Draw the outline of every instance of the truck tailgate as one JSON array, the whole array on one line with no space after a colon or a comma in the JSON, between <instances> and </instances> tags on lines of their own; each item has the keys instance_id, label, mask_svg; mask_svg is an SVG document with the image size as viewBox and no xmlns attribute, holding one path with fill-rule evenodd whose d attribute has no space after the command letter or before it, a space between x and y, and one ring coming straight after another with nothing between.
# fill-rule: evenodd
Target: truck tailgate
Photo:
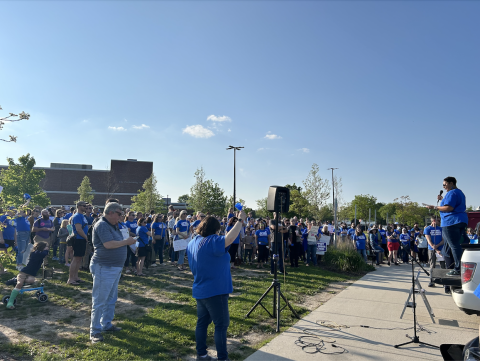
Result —
<instances>
[{"instance_id":1,"label":"truck tailgate","mask_svg":"<svg viewBox=\"0 0 480 361\"><path fill-rule=\"evenodd\" d=\"M432 281L437 284L448 286L451 286L462 287L461 279L461 275L451 276L447 276L446 273L452 270L448 269L434 268L431 273L432 277Z\"/></svg>"}]
</instances>

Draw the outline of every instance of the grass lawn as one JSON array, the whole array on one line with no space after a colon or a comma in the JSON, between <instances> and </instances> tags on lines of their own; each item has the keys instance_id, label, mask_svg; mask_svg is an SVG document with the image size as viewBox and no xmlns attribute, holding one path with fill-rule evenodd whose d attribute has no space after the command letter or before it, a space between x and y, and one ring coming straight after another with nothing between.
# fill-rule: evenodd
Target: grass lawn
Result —
<instances>
[{"instance_id":1,"label":"grass lawn","mask_svg":"<svg viewBox=\"0 0 480 361\"><path fill-rule=\"evenodd\" d=\"M80 277L87 282L78 287L66 285L68 268L50 260L48 265L55 266L54 278L45 282L45 291L49 297L48 303L39 303L32 293L26 293L17 302L16 310L7 310L2 304L0 308L0 359L33 360L185 360L195 355L196 301L190 296L193 277L189 271L182 272L168 264L144 271L148 275L143 278L125 274L120 281L115 320L116 325L122 327L122 331L112 334L104 334L105 342L92 345L89 341L89 331L92 280L88 272L82 271ZM274 322L260 306L247 318L243 317L273 281L268 269L257 270L255 266L243 266L233 272L234 292L231 296L229 304L231 323L228 331L230 359L240 361L275 336ZM282 290L301 317L320 305L309 301L318 295L332 282L352 282L353 276L331 272L317 267L306 267L302 264L298 269L287 268L286 285L281 276ZM12 288L4 285L5 281L17 274L13 264L7 264L9 273L0 277L0 296L10 294ZM286 308L282 313L282 331L297 322ZM264 303L268 309L272 309L273 297L271 293ZM209 329L209 345L213 347L213 323Z\"/></svg>"}]
</instances>

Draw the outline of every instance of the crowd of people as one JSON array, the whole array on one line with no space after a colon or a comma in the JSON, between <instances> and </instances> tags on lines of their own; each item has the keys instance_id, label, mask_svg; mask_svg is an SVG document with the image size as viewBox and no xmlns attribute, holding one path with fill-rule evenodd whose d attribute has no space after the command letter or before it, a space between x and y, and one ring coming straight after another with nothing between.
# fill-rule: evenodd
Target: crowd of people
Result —
<instances>
[{"instance_id":1,"label":"crowd of people","mask_svg":"<svg viewBox=\"0 0 480 361\"><path fill-rule=\"evenodd\" d=\"M107 199L103 210L81 201L71 208L30 209L9 207L0 218L2 229L0 233L0 251L14 246L18 275L6 283L15 285L6 308L14 309L15 298L24 285L33 282L41 267L47 265L49 253L52 249L52 260L69 266L68 285L76 286L84 282L79 276L79 269L89 270L93 279L90 337L93 342L103 341L102 332L121 330L112 324L119 281L123 273L143 277L145 269L170 264L184 272L186 258L194 276L193 297L197 299L198 322L196 335L198 356L202 359L206 348L206 330L212 319L215 324L215 338L219 355L226 355L226 330L228 326L228 296L232 291L231 271L243 263L255 265L262 269L270 260L270 272L274 272L274 253L279 254L278 265L281 272L287 274L283 263L289 260L291 268L298 268L301 260L305 267L317 266L323 257L317 245L320 240L351 245L366 262L370 254L378 266L385 264L397 266L414 258L424 267L435 268L438 260L442 268L452 268L451 275L458 274L460 254L456 242L450 242L453 232L461 233L465 223L464 210L459 212L458 222L449 225L452 221L446 215L455 207L442 204L438 209L446 226L441 227L437 218L433 217L430 224L422 228L416 223L412 226L396 223L385 226L379 224L341 223L336 227L330 222L323 222L311 219L285 218L276 217L254 218L251 213L230 209L225 217L201 213L188 214L186 210L177 210L171 205L165 214L152 211L144 213L122 208L115 198ZM451 195L441 203L452 204L456 190L447 179L444 186ZM472 243L478 243L480 224L474 230L469 228L466 235ZM0 263L0 274L6 272ZM221 260L217 265L213 260ZM455 206L463 209L465 205Z\"/></svg>"}]
</instances>

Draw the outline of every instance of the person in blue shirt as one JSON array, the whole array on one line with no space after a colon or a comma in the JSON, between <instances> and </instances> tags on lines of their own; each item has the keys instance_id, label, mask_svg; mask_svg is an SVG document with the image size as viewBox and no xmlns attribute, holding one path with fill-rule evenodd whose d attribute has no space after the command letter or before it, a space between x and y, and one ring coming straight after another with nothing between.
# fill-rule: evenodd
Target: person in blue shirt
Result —
<instances>
[{"instance_id":1,"label":"person in blue shirt","mask_svg":"<svg viewBox=\"0 0 480 361\"><path fill-rule=\"evenodd\" d=\"M3 230L2 234L4 242L9 244L13 247L17 240L16 227L16 223L14 218L15 212L13 209L9 209L4 215L0 216L0 223L2 223L3 229Z\"/></svg>"},{"instance_id":2,"label":"person in blue shirt","mask_svg":"<svg viewBox=\"0 0 480 361\"><path fill-rule=\"evenodd\" d=\"M16 219L17 243L18 252L16 261L17 265L17 270L20 270L23 266L23 261L27 247L30 236L30 223L28 220L24 209L20 209L18 213L18 217Z\"/></svg>"},{"instance_id":3,"label":"person in blue shirt","mask_svg":"<svg viewBox=\"0 0 480 361\"><path fill-rule=\"evenodd\" d=\"M75 236L73 247L73 258L72 262L70 266L69 275L69 279L67 280L67 284L77 285L84 282L78 277L78 272L82 263L83 257L85 256L87 241L88 223L84 215L87 209L87 203L82 201L76 203L77 209L77 213L71 218L71 222Z\"/></svg>"},{"instance_id":4,"label":"person in blue shirt","mask_svg":"<svg viewBox=\"0 0 480 361\"><path fill-rule=\"evenodd\" d=\"M144 262L147 255L149 243L149 238L151 234L147 227L147 223L146 219L142 217L137 222L136 236L138 237L137 243L137 251L138 257L136 267L137 276L144 276L143 271Z\"/></svg>"},{"instance_id":5,"label":"person in blue shirt","mask_svg":"<svg viewBox=\"0 0 480 361\"><path fill-rule=\"evenodd\" d=\"M194 277L192 295L197 303L197 321L195 333L196 342L197 360L210 359L207 354L207 329L212 320L215 326L214 337L218 360L228 360L227 343L227 332L230 321L228 305L229 294L233 292L233 286L230 268L230 256L226 250L238 236L247 215L242 210L238 216L242 221L236 223L226 236L219 236L220 225L217 219L212 216L206 217L197 230L198 235L187 245L187 254L190 268Z\"/></svg>"},{"instance_id":6,"label":"person in blue shirt","mask_svg":"<svg viewBox=\"0 0 480 361\"><path fill-rule=\"evenodd\" d=\"M155 259L152 265L156 264L156 259L158 255L160 265L165 265L163 257L164 248L165 244L165 238L167 226L165 222L165 218L163 214L159 214L154 217L154 221L151 226L151 230L153 237L153 241L155 255Z\"/></svg>"},{"instance_id":7,"label":"person in blue shirt","mask_svg":"<svg viewBox=\"0 0 480 361\"><path fill-rule=\"evenodd\" d=\"M367 238L365 234L362 232L362 228L358 225L353 236L352 241L353 239L353 244L358 253L362 256L366 263L367 262L366 245Z\"/></svg>"},{"instance_id":8,"label":"person in blue shirt","mask_svg":"<svg viewBox=\"0 0 480 361\"><path fill-rule=\"evenodd\" d=\"M369 239L372 250L376 253L377 260L376 265L378 266L382 263L384 251L382 247L381 246L381 238L376 226L375 224L369 232Z\"/></svg>"},{"instance_id":9,"label":"person in blue shirt","mask_svg":"<svg viewBox=\"0 0 480 361\"><path fill-rule=\"evenodd\" d=\"M136 270L136 266L137 260L136 256L129 246L127 249L127 257L124 266L126 269L125 273L129 274ZM130 211L127 216L125 223L125 225L129 232L129 236L136 237L136 231L138 226L138 222L135 218L135 212Z\"/></svg>"},{"instance_id":10,"label":"person in blue shirt","mask_svg":"<svg viewBox=\"0 0 480 361\"><path fill-rule=\"evenodd\" d=\"M381 236L381 241L379 238L379 243L382 248L384 251L384 255L386 258L388 253L386 234L386 230L383 229L382 225L378 225L378 234L380 238Z\"/></svg>"},{"instance_id":11,"label":"person in blue shirt","mask_svg":"<svg viewBox=\"0 0 480 361\"><path fill-rule=\"evenodd\" d=\"M399 237L401 244L403 248L402 260L404 264L405 264L409 263L409 259L410 245L410 236L408 233L406 228L403 228L401 233Z\"/></svg>"},{"instance_id":12,"label":"person in blue shirt","mask_svg":"<svg viewBox=\"0 0 480 361\"><path fill-rule=\"evenodd\" d=\"M353 223L351 223L351 227L347 232L348 238L349 236L352 241L354 234L355 236L355 224Z\"/></svg>"},{"instance_id":13,"label":"person in blue shirt","mask_svg":"<svg viewBox=\"0 0 480 361\"><path fill-rule=\"evenodd\" d=\"M191 236L190 223L187 219L187 212L183 209L180 214L176 224L174 226L175 238L174 240L184 239L189 241ZM182 271L185 270L184 263L184 259L186 250L179 250L178 253L178 269Z\"/></svg>"},{"instance_id":14,"label":"person in blue shirt","mask_svg":"<svg viewBox=\"0 0 480 361\"><path fill-rule=\"evenodd\" d=\"M478 235L476 234L474 234L474 230L471 228L467 228L467 233L468 237L470 240L470 244L478 244Z\"/></svg>"},{"instance_id":15,"label":"person in blue shirt","mask_svg":"<svg viewBox=\"0 0 480 361\"><path fill-rule=\"evenodd\" d=\"M387 243L387 248L389 252L387 264L390 266L391 262L392 261L395 265L399 265L397 261L397 252L399 248L399 239L397 234L394 230L392 226L388 226L387 229L386 233Z\"/></svg>"},{"instance_id":16,"label":"person in blue shirt","mask_svg":"<svg viewBox=\"0 0 480 361\"><path fill-rule=\"evenodd\" d=\"M233 208L229 208L227 219L229 219L233 217L234 217Z\"/></svg>"},{"instance_id":17,"label":"person in blue shirt","mask_svg":"<svg viewBox=\"0 0 480 361\"><path fill-rule=\"evenodd\" d=\"M443 248L444 241L443 238L443 229L437 225L437 220L434 216L431 219L431 225L426 227L424 231L425 238L427 239L428 247L428 251L430 270L430 274L432 273L432 269L436 267L436 262L437 254L440 255ZM432 276L430 276L430 280L429 287L436 287L432 280Z\"/></svg>"},{"instance_id":18,"label":"person in blue shirt","mask_svg":"<svg viewBox=\"0 0 480 361\"><path fill-rule=\"evenodd\" d=\"M466 199L464 193L456 187L457 181L454 177L446 177L443 181L443 187L447 192L445 197L437 196L437 198L440 202L440 206L428 206L429 209L434 209L440 211L442 230L442 234L445 240L448 244L451 250L455 263L454 269L448 272L446 276L460 275L461 259L463 252L461 244L469 241L466 232L468 221L468 216L466 212Z\"/></svg>"},{"instance_id":19,"label":"person in blue shirt","mask_svg":"<svg viewBox=\"0 0 480 361\"><path fill-rule=\"evenodd\" d=\"M231 268L235 270L234 262L236 258L237 253L240 242L240 232L239 234L235 239L228 250L229 253L231 258L230 262L231 264ZM232 217L228 219L228 224L226 228L226 235L231 230L238 221L238 217Z\"/></svg>"},{"instance_id":20,"label":"person in blue shirt","mask_svg":"<svg viewBox=\"0 0 480 361\"><path fill-rule=\"evenodd\" d=\"M64 219L65 219L69 220L75 213L75 207L71 207L70 210L70 212L66 213L64 217Z\"/></svg>"},{"instance_id":21,"label":"person in blue shirt","mask_svg":"<svg viewBox=\"0 0 480 361\"><path fill-rule=\"evenodd\" d=\"M263 268L263 264L267 261L268 257L268 250L270 235L270 229L265 227L265 223L260 221L259 225L259 229L255 233L255 239L258 251L258 263L257 268Z\"/></svg>"}]
</instances>

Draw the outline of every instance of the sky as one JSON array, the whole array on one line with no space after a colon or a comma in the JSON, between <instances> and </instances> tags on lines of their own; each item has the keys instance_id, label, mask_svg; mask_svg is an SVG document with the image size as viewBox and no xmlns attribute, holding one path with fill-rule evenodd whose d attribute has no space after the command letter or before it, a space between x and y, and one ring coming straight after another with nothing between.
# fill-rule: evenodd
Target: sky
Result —
<instances>
[{"instance_id":1,"label":"sky","mask_svg":"<svg viewBox=\"0 0 480 361\"><path fill-rule=\"evenodd\" d=\"M435 203L444 177L455 176L470 205L480 206L479 170L477 166L480 102L480 2L470 1L167 1L50 1L1 1L2 19L0 69L0 116L26 111L31 120L6 124L0 136L18 135L17 143L0 142L0 164L30 152L41 167L59 163L91 164L94 169L108 169L111 159L134 159L153 162L160 193L175 200L190 191L196 169L203 166L207 178L219 183L228 195L233 194L233 152L225 150L229 145L246 147L237 153L237 195L254 209L256 200L267 196L269 185L302 184L314 163L319 165L321 176L331 180L330 166L343 181L343 199L348 201L358 194L371 194L384 203L406 194L419 203Z\"/></svg>"}]
</instances>

